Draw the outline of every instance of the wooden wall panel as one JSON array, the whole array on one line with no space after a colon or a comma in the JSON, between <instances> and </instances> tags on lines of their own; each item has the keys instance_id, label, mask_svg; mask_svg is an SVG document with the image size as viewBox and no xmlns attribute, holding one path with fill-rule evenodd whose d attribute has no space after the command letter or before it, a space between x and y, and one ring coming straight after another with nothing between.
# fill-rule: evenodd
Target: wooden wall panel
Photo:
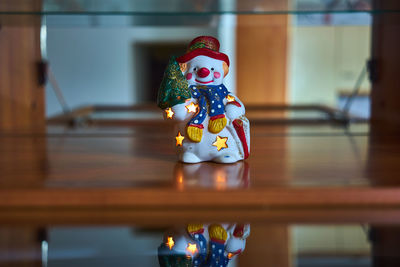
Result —
<instances>
[{"instance_id":1,"label":"wooden wall panel","mask_svg":"<svg viewBox=\"0 0 400 267\"><path fill-rule=\"evenodd\" d=\"M385 267L400 266L400 256L398 252L398 249L400 245L400 227L391 225L380 225L376 226L371 226L369 234L370 241L372 245L372 267Z\"/></svg>"},{"instance_id":2,"label":"wooden wall panel","mask_svg":"<svg viewBox=\"0 0 400 267\"><path fill-rule=\"evenodd\" d=\"M0 118L0 131L12 132L16 131L33 132L39 132L44 130L45 121L44 104L44 87L38 84L37 68L37 64L40 60L40 17L6 16L0 16ZM38 6L41 2L36 0L34 1L25 1L26 5Z\"/></svg>"},{"instance_id":3,"label":"wooden wall panel","mask_svg":"<svg viewBox=\"0 0 400 267\"><path fill-rule=\"evenodd\" d=\"M253 266L278 267L287 267L292 266L291 261L291 245L289 229L288 225L254 224L251 227L251 232L246 241L246 247L242 255L238 257L239 266L251 267Z\"/></svg>"},{"instance_id":4,"label":"wooden wall panel","mask_svg":"<svg viewBox=\"0 0 400 267\"><path fill-rule=\"evenodd\" d=\"M373 73L374 79L372 84L371 101L371 134L378 134L392 132L400 133L400 81L399 77L400 73L400 13L395 13L390 12L386 13L377 13L373 15L372 44L372 58L375 62L375 73ZM376 0L374 3L376 8L388 10L400 10L400 1L394 0Z\"/></svg>"},{"instance_id":5,"label":"wooden wall panel","mask_svg":"<svg viewBox=\"0 0 400 267\"><path fill-rule=\"evenodd\" d=\"M286 102L286 85L288 38L287 30L288 24L288 15L238 15L237 38L237 92L241 100L247 104L282 104Z\"/></svg>"},{"instance_id":6,"label":"wooden wall panel","mask_svg":"<svg viewBox=\"0 0 400 267\"><path fill-rule=\"evenodd\" d=\"M36 267L43 266L41 263L41 238L43 230L37 228L31 227L2 227L0 230L0 252L1 256L0 261L0 266L17 267Z\"/></svg>"}]
</instances>

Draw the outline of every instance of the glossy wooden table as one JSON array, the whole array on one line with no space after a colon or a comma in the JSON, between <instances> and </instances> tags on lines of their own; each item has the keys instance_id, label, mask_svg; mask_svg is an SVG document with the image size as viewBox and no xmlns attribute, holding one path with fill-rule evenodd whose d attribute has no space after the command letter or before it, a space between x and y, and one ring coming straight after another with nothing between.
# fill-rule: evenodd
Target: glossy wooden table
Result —
<instances>
[{"instance_id":1,"label":"glossy wooden table","mask_svg":"<svg viewBox=\"0 0 400 267\"><path fill-rule=\"evenodd\" d=\"M225 165L211 163L189 164L178 163L175 156L173 135L171 126L150 123L127 128L86 128L75 130L53 127L49 128L48 134L33 135L2 133L0 139L0 221L4 223L23 223L28 220L41 222L49 220L55 223L89 223L94 220L101 223L136 221L144 220L148 223L156 223L161 218L179 218L185 220L202 219L296 221L400 221L400 191L398 179L400 168L400 145L388 138L371 139L366 126L352 126L349 130L327 126L290 127L284 126L252 125L251 157L244 162Z\"/></svg>"}]
</instances>

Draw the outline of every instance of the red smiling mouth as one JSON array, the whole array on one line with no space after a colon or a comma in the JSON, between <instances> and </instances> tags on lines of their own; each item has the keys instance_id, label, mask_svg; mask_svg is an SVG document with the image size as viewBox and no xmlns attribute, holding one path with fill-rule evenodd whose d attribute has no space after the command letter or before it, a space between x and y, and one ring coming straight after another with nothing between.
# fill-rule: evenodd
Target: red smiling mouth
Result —
<instances>
[{"instance_id":1,"label":"red smiling mouth","mask_svg":"<svg viewBox=\"0 0 400 267\"><path fill-rule=\"evenodd\" d=\"M195 81L201 83L205 84L213 82L213 80L212 80L205 82L200 81L196 79L195 80Z\"/></svg>"}]
</instances>

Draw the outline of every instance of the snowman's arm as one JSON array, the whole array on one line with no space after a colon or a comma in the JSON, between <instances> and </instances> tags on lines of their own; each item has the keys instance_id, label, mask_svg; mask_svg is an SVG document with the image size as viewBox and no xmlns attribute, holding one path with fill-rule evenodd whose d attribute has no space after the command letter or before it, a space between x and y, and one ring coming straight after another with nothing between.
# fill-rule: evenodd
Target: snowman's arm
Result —
<instances>
[{"instance_id":1,"label":"snowman's arm","mask_svg":"<svg viewBox=\"0 0 400 267\"><path fill-rule=\"evenodd\" d=\"M237 119L245 114L245 108L243 104L237 96L231 93L230 92L227 96L223 101L224 101L225 109L226 116L231 120Z\"/></svg>"},{"instance_id":2,"label":"snowman's arm","mask_svg":"<svg viewBox=\"0 0 400 267\"><path fill-rule=\"evenodd\" d=\"M185 107L188 105L192 102L196 104L197 102L197 100L192 98L190 98L183 103L172 106L171 109L173 113L173 115L171 119L167 118L167 114L168 113L164 112L164 119L168 120L179 121L186 121L193 117L194 113L188 112L187 108Z\"/></svg>"}]
</instances>

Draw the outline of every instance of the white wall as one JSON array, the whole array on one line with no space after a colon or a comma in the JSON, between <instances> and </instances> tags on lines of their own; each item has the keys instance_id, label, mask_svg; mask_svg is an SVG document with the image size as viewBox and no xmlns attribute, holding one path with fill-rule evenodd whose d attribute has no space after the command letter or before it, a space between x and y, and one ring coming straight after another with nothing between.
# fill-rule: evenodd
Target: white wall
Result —
<instances>
[{"instance_id":1,"label":"white wall","mask_svg":"<svg viewBox=\"0 0 400 267\"><path fill-rule=\"evenodd\" d=\"M127 105L136 103L134 90L141 90L134 88L135 71L134 66L133 43L138 42L164 42L168 41L173 42L181 41L187 43L197 35L212 35L217 36L218 28L202 27L147 27L143 26L129 27L114 27L110 28L104 27L95 28L87 27L49 27L47 31L47 46L50 65L61 88L67 102L71 108L94 104L114 104ZM61 112L61 108L56 99L53 91L47 85L46 92L46 115L51 116Z\"/></svg>"},{"instance_id":2,"label":"white wall","mask_svg":"<svg viewBox=\"0 0 400 267\"><path fill-rule=\"evenodd\" d=\"M235 43L236 17L228 15L216 21L209 27L184 27L170 26L166 27L142 26L128 27L129 21L127 17L120 17L116 20L109 18L105 18L111 27L95 27L83 26L91 23L88 17L78 17L76 26L70 26L71 21L67 22L68 28L62 21L48 28L48 38L47 42L49 62L67 101L71 108L93 104L114 104L127 105L137 103L135 96L135 81L134 58L132 46L136 42L163 42L168 41L175 42L180 41L187 43L194 37L200 35L211 35L218 36L221 42L221 51L228 54L231 60L231 67L225 83L231 91L235 91ZM359 73L369 56L370 46L370 26L294 26L289 29L290 41L288 76L288 102L292 104L305 103L317 103L336 106L338 91L344 89L348 90L352 89ZM47 116L51 116L61 112L61 108L51 88L47 86L46 100L47 104ZM369 89L369 84L366 79L363 84L363 89Z\"/></svg>"},{"instance_id":3,"label":"white wall","mask_svg":"<svg viewBox=\"0 0 400 267\"><path fill-rule=\"evenodd\" d=\"M362 253L368 254L371 249L371 245L368 240L367 229L363 229L361 225L300 225L292 228L292 239L293 249L295 254L308 253L323 253L332 254L336 253L349 254L347 255Z\"/></svg>"},{"instance_id":4,"label":"white wall","mask_svg":"<svg viewBox=\"0 0 400 267\"><path fill-rule=\"evenodd\" d=\"M162 243L163 237L163 233L154 231L151 233L142 233L133 227L55 227L49 229L49 266L55 266L59 267L70 266L78 267L83 266L142 266L159 267L157 252L157 248Z\"/></svg>"},{"instance_id":5,"label":"white wall","mask_svg":"<svg viewBox=\"0 0 400 267\"><path fill-rule=\"evenodd\" d=\"M232 93L236 94L236 21L236 15L227 14L221 16L221 24L219 27L219 34L218 38L220 42L220 51L228 55L230 63L228 75L224 79L224 84L228 89Z\"/></svg>"},{"instance_id":6,"label":"white wall","mask_svg":"<svg viewBox=\"0 0 400 267\"><path fill-rule=\"evenodd\" d=\"M291 38L290 47L288 84L289 84L288 102L294 104L314 103L325 104L335 106L337 101L338 91L352 89L362 68L365 64L370 54L370 26L294 26L289 31ZM366 90L370 88L369 82L365 79L363 83L362 88Z\"/></svg>"}]
</instances>

